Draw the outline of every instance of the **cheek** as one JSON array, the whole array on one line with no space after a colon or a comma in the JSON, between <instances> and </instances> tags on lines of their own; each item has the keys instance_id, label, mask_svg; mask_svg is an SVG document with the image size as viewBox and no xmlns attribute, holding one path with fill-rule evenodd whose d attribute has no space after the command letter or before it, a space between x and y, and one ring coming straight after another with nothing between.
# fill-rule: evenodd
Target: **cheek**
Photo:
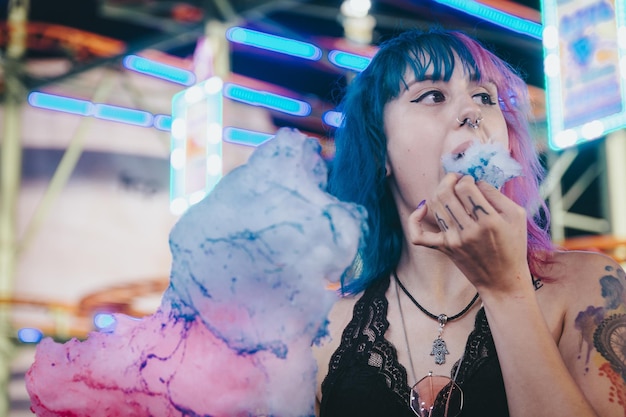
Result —
<instances>
[{"instance_id":1,"label":"cheek","mask_svg":"<svg viewBox=\"0 0 626 417\"><path fill-rule=\"evenodd\" d=\"M393 175L396 180L404 184L423 184L430 181L437 182L444 175L440 155L432 152L426 152L426 148L421 150L416 145L410 148L396 149L388 153L388 173Z\"/></svg>"},{"instance_id":2,"label":"cheek","mask_svg":"<svg viewBox=\"0 0 626 417\"><path fill-rule=\"evenodd\" d=\"M488 131L489 139L493 141L501 143L508 149L509 147L509 139L508 128L505 120L504 115L500 115L493 123Z\"/></svg>"}]
</instances>

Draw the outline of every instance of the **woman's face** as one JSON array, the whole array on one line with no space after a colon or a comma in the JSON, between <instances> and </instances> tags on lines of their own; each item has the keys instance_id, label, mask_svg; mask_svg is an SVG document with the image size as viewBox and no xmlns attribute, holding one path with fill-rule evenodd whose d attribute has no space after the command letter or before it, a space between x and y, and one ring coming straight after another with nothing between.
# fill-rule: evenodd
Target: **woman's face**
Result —
<instances>
[{"instance_id":1,"label":"woman's face","mask_svg":"<svg viewBox=\"0 0 626 417\"><path fill-rule=\"evenodd\" d=\"M464 72L462 64L457 60L451 79L447 82L427 79L417 82L411 69L404 75L409 89L401 88L400 94L386 105L384 111L384 127L387 140L387 155L386 166L393 194L401 214L412 212L421 200L432 198L435 188L445 174L442 167L441 156L452 153L457 154L462 153L474 140L500 142L508 149L508 138L507 127L498 100L498 92L494 84L486 81L474 82ZM468 124L460 125L467 117L473 122L477 119L481 119L480 125L475 130Z\"/></svg>"}]
</instances>

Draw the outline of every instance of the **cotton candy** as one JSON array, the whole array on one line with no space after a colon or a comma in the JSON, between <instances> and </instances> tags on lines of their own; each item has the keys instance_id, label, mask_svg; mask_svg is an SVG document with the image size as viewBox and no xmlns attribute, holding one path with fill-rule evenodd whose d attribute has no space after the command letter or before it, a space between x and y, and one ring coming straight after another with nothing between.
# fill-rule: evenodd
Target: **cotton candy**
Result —
<instances>
[{"instance_id":1,"label":"cotton candy","mask_svg":"<svg viewBox=\"0 0 626 417\"><path fill-rule=\"evenodd\" d=\"M489 143L481 143L475 140L462 154L451 154L445 155L442 159L443 167L446 172L454 172L471 176L477 181L484 180L499 189L510 179L520 176L522 172L522 168L520 164L510 156L510 152L499 142Z\"/></svg>"},{"instance_id":2,"label":"cotton candy","mask_svg":"<svg viewBox=\"0 0 626 417\"><path fill-rule=\"evenodd\" d=\"M257 149L246 164L229 173L204 200L193 206L182 216L170 233L170 246L173 258L170 283L155 314L139 319L116 315L114 325L102 332L92 332L85 341L72 340L62 345L47 338L38 345L35 361L27 373L26 382L33 410L39 416L111 417L116 416L313 416L316 368L310 345L325 333L326 315L338 295L326 287L328 282L337 282L352 262L361 243L366 213L359 206L341 202L325 192L327 171L317 143L294 130L280 129L274 138Z\"/></svg>"}]
</instances>

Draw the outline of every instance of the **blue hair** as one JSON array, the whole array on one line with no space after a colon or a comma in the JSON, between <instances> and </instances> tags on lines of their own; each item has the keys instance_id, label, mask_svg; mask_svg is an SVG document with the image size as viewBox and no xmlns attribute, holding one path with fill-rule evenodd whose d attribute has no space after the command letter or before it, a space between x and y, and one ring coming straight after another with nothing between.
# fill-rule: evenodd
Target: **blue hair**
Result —
<instances>
[{"instance_id":1,"label":"blue hair","mask_svg":"<svg viewBox=\"0 0 626 417\"><path fill-rule=\"evenodd\" d=\"M417 80L423 80L427 74L434 79L447 81L451 78L457 57L467 75L473 80L481 80L481 69L491 78L497 78L496 85L504 91L511 88L522 89L525 85L506 63L484 49L474 40L458 32L433 29L425 32L416 30L404 32L382 44L367 68L354 79L348 87L340 108L343 114L343 121L335 135L336 152L329 175L329 192L341 200L353 202L363 206L368 212L368 232L352 269L345 274L342 287L343 293L358 293L379 277L389 276L398 264L403 243L403 232L395 203L386 177L387 140L384 131L384 106L396 97L407 84L404 78L408 67L412 69ZM526 118L521 109L513 107L511 103L526 93L514 91L501 104L505 112L510 133ZM530 181L537 181L540 169L536 161L525 161L526 155L532 152L524 150L519 160L531 170ZM522 189L530 189L533 196L538 193L536 184L523 184ZM544 247L548 245L544 231L538 231L539 239ZM530 143L529 134L519 140ZM521 205L528 206L531 201L519 201Z\"/></svg>"}]
</instances>

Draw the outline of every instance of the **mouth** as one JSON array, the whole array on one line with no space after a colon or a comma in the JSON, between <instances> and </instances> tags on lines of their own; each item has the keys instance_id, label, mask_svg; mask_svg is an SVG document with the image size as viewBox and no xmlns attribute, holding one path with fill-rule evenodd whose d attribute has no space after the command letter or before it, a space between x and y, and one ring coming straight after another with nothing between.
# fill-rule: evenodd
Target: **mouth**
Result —
<instances>
[{"instance_id":1,"label":"mouth","mask_svg":"<svg viewBox=\"0 0 626 417\"><path fill-rule=\"evenodd\" d=\"M455 172L464 175L470 175L477 181L485 180L499 190L504 183L510 179L521 175L522 171L521 165L511 157L509 150L501 143L481 143L478 141L467 141L456 147L450 154L446 155L442 158L443 167L445 172Z\"/></svg>"},{"instance_id":2,"label":"mouth","mask_svg":"<svg viewBox=\"0 0 626 417\"><path fill-rule=\"evenodd\" d=\"M479 143L479 140L476 138L472 138L472 139L462 143L455 148L454 148L450 154L450 156L453 161L457 161L465 157L467 149L471 147L474 143Z\"/></svg>"}]
</instances>

